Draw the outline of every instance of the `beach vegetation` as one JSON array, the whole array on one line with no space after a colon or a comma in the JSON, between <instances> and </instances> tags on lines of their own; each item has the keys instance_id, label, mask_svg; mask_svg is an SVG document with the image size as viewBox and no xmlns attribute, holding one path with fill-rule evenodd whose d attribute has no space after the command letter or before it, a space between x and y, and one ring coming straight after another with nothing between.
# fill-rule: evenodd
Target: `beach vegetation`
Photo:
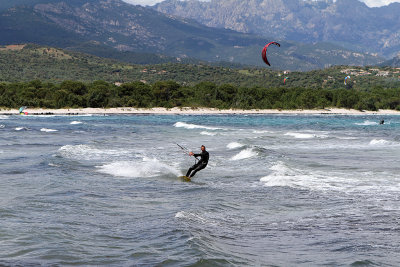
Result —
<instances>
[{"instance_id":1,"label":"beach vegetation","mask_svg":"<svg viewBox=\"0 0 400 267\"><path fill-rule=\"evenodd\" d=\"M253 86L253 87L238 86L231 84L219 84L208 81L204 81L194 85L183 85L173 80L156 82L152 84L137 81L118 85L100 80L89 83L69 80L59 83L43 82L36 79L28 82L0 83L0 106L8 108L18 108L22 106L28 106L32 108L80 108L91 107L96 108L129 107L143 108L162 107L168 108L177 107L190 107L194 108L201 107L224 109L318 109L332 107L374 111L381 109L400 109L400 88L386 88L382 86L376 86L371 89L365 90L332 89L305 87L288 87L284 86L272 87Z\"/></svg>"}]
</instances>

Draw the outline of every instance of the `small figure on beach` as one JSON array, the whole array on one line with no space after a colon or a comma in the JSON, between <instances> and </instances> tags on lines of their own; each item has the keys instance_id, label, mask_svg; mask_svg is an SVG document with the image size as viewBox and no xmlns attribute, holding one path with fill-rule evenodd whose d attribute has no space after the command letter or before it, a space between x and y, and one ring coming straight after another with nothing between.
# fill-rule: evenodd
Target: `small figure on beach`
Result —
<instances>
[{"instance_id":1,"label":"small figure on beach","mask_svg":"<svg viewBox=\"0 0 400 267\"><path fill-rule=\"evenodd\" d=\"M186 177L191 178L199 171L203 169L207 166L209 158L209 154L206 150L205 146L203 144L201 147L201 153L197 154L190 152L189 153L190 156L194 156L195 158L200 157L201 157L199 161L191 167L189 169L187 172Z\"/></svg>"},{"instance_id":2,"label":"small figure on beach","mask_svg":"<svg viewBox=\"0 0 400 267\"><path fill-rule=\"evenodd\" d=\"M382 125L384 124L384 119L381 119L379 124Z\"/></svg>"}]
</instances>

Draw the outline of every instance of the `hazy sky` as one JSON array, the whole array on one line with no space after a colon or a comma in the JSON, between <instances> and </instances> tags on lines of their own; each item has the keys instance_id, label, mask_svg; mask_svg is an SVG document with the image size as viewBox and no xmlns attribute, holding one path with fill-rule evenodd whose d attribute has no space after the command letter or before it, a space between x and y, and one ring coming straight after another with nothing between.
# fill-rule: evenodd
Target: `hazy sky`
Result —
<instances>
[{"instance_id":1,"label":"hazy sky","mask_svg":"<svg viewBox=\"0 0 400 267\"><path fill-rule=\"evenodd\" d=\"M361 0L359 1L365 2L368 6L373 7L381 6L383 5L387 5L394 2L400 2L400 0ZM145 5L153 5L157 3L162 2L162 0L123 0L123 1L134 4Z\"/></svg>"}]
</instances>

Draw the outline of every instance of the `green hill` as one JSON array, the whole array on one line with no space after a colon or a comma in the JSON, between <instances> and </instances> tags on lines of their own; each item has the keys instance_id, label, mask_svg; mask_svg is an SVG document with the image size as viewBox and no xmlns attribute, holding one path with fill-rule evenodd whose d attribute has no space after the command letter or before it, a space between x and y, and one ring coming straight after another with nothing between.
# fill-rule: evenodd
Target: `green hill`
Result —
<instances>
[{"instance_id":1,"label":"green hill","mask_svg":"<svg viewBox=\"0 0 400 267\"><path fill-rule=\"evenodd\" d=\"M380 109L400 109L400 72L397 68L357 67L339 66L307 72L293 72L273 71L266 68L234 68L197 64L169 63L143 66L130 64L71 51L35 45L11 45L0 47L0 107L16 108L22 106L55 108L70 107L116 107L120 106L149 107L159 106L164 107L185 106L196 107L235 108L276 108L285 109L338 107L375 110ZM344 85L345 76L351 76Z\"/></svg>"},{"instance_id":2,"label":"green hill","mask_svg":"<svg viewBox=\"0 0 400 267\"><path fill-rule=\"evenodd\" d=\"M343 80L348 74L353 78L350 84L354 89L365 90L374 86L380 86L386 88L399 87L398 70L390 68L356 67L339 66L307 72L293 72L273 71L267 68L239 67L234 68L208 65L204 63L189 64L171 63L148 65L134 65L110 59L106 59L82 53L66 50L29 44L30 45L20 45L0 46L0 82L14 82L29 81L37 79L43 81L57 83L67 80L90 82L101 80L112 83L125 83L135 81L141 81L152 84L158 81L174 80L180 84L193 86L198 83L207 81L218 85L225 84L231 84L237 86L250 87L257 86L266 87L283 86L283 78L288 77L285 87L328 88L332 89L345 88Z\"/></svg>"}]
</instances>

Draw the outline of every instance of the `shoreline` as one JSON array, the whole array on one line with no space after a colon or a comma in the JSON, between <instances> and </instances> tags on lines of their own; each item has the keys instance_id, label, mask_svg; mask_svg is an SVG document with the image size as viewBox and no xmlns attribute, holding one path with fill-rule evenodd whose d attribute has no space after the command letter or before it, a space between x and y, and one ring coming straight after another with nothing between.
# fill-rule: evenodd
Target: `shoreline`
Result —
<instances>
[{"instance_id":1,"label":"shoreline","mask_svg":"<svg viewBox=\"0 0 400 267\"><path fill-rule=\"evenodd\" d=\"M351 109L333 108L306 110L301 109L293 110L263 109L253 109L249 110L235 109L226 109L206 108L176 107L168 109L166 108L140 108L121 107L117 108L86 108L64 109L52 109L30 108L23 110L30 115L87 115L91 114L96 115L140 114L155 114L176 115L180 114L187 115L207 115L220 114L224 115L235 114L239 115L244 114L299 114L322 115L326 114L331 115L400 115L400 111L392 110L366 111L362 111ZM19 115L19 109L0 109L0 115Z\"/></svg>"}]
</instances>

